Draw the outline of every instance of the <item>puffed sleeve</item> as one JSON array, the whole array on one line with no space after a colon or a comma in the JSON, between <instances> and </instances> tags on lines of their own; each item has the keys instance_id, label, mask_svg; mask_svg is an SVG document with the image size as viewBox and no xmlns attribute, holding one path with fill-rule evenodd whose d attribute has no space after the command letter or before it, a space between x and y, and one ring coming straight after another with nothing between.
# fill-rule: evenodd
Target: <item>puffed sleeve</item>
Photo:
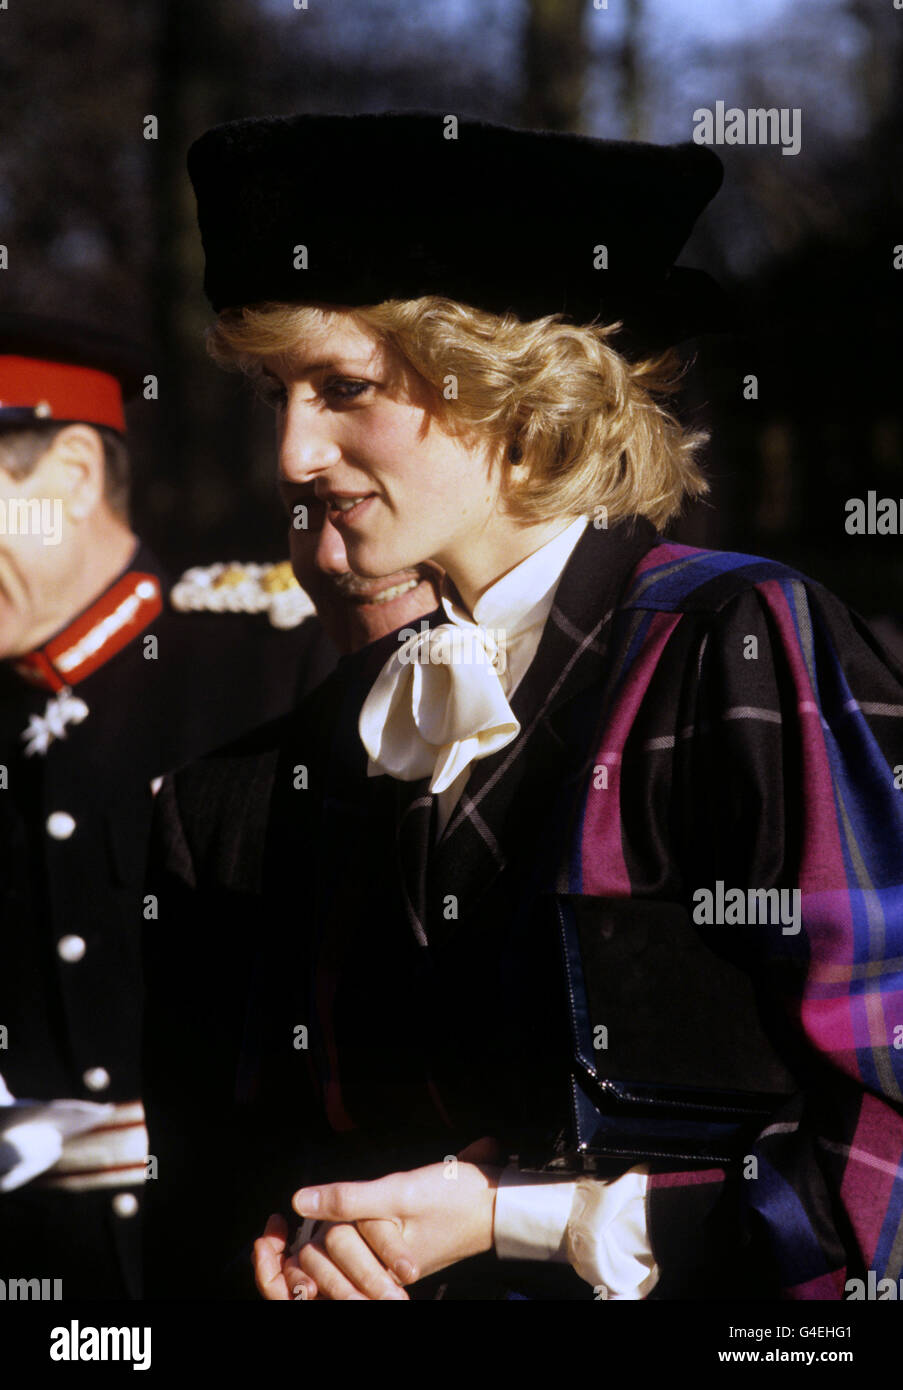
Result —
<instances>
[{"instance_id":1,"label":"puffed sleeve","mask_svg":"<svg viewBox=\"0 0 903 1390\"><path fill-rule=\"evenodd\" d=\"M765 1026L801 1083L750 1146L734 1185L734 1208L745 1234L761 1251L784 1298L842 1299L850 1278L899 1277L903 1255L903 677L863 622L820 585L792 576L759 583L733 598L705 625L685 681L673 790L687 902L700 902L699 890L760 889L783 889L781 919L762 925L715 923L720 946L755 979ZM724 1173L652 1174L648 1206L653 1249L666 1269L700 1200L723 1184Z\"/></svg>"}]
</instances>

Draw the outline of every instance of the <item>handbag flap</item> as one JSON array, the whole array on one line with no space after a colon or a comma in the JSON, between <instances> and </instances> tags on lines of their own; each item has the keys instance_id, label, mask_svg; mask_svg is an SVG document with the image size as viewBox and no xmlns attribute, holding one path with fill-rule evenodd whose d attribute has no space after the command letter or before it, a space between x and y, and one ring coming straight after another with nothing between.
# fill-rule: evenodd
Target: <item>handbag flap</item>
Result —
<instances>
[{"instance_id":1,"label":"handbag flap","mask_svg":"<svg viewBox=\"0 0 903 1390\"><path fill-rule=\"evenodd\" d=\"M603 1102L680 1109L695 1103L708 1110L761 1108L765 1096L778 1099L800 1088L764 1031L751 978L734 963L710 949L680 904L569 895L557 897L557 908L567 983L574 1058L582 1083Z\"/></svg>"}]
</instances>

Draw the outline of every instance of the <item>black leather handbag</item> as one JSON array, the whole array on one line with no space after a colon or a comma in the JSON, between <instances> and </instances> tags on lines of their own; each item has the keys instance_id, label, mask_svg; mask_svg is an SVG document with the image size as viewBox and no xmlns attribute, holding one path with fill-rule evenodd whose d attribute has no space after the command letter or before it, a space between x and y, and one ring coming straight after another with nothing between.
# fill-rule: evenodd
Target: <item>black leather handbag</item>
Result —
<instances>
[{"instance_id":1,"label":"black leather handbag","mask_svg":"<svg viewBox=\"0 0 903 1390\"><path fill-rule=\"evenodd\" d=\"M768 1124L769 1118L800 1086L765 1035L750 975L706 944L680 904L559 894L553 899L567 1002L571 1075L567 1127L556 1141L554 1160L537 1163L521 1157L521 1168L549 1171L611 1172L613 1160L680 1162L730 1164L741 1160L750 1139ZM756 927L726 928L720 931L756 931Z\"/></svg>"}]
</instances>

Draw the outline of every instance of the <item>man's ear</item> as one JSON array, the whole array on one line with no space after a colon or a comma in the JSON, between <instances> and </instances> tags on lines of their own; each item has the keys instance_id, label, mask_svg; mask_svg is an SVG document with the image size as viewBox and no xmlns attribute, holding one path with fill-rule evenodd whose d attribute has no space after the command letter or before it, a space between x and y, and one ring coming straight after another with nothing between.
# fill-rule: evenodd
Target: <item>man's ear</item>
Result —
<instances>
[{"instance_id":1,"label":"man's ear","mask_svg":"<svg viewBox=\"0 0 903 1390\"><path fill-rule=\"evenodd\" d=\"M56 436L45 458L47 477L52 476L67 515L72 521L81 521L93 515L104 498L105 476L105 457L102 439L96 429L84 424L73 424L62 428Z\"/></svg>"}]
</instances>

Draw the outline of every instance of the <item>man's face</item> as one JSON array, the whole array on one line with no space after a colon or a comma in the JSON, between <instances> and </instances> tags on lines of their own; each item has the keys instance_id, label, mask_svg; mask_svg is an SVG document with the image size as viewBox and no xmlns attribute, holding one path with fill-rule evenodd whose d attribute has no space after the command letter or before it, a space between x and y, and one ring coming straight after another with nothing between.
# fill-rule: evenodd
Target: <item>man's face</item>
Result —
<instances>
[{"instance_id":1,"label":"man's face","mask_svg":"<svg viewBox=\"0 0 903 1390\"><path fill-rule=\"evenodd\" d=\"M332 523L325 502L316 499L312 484L298 485L283 481L279 487L290 517L289 537L292 566L297 580L313 600L324 629L341 652L354 651L399 628L413 624L437 606L440 569L427 563L380 578L362 578L352 573L348 563L344 540Z\"/></svg>"},{"instance_id":2,"label":"man's face","mask_svg":"<svg viewBox=\"0 0 903 1390\"><path fill-rule=\"evenodd\" d=\"M70 617L72 578L80 562L79 538L65 517L53 451L44 452L28 477L15 479L3 465L4 456L0 448L0 660L21 655L46 642ZM13 526L19 533L10 535Z\"/></svg>"}]
</instances>

